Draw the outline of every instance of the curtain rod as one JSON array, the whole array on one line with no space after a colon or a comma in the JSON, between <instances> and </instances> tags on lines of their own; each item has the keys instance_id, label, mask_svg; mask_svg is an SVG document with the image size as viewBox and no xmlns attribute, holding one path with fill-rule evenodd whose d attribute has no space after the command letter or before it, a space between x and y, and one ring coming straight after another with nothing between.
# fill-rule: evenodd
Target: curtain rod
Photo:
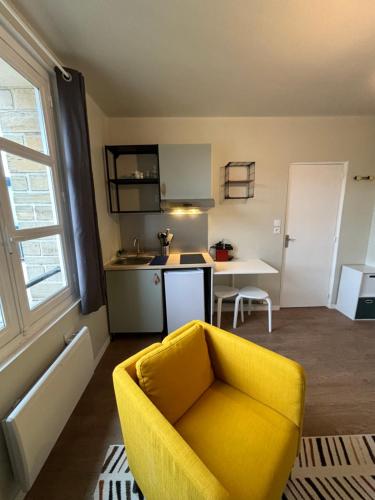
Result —
<instances>
[{"instance_id":1,"label":"curtain rod","mask_svg":"<svg viewBox=\"0 0 375 500\"><path fill-rule=\"evenodd\" d=\"M10 6L6 0L0 0L0 4L4 6L4 7L11 16L25 31L42 51L60 70L63 76L66 81L71 81L72 77L70 73L65 70L62 65L59 61L53 54L38 38L31 29L22 19L13 7Z\"/></svg>"}]
</instances>

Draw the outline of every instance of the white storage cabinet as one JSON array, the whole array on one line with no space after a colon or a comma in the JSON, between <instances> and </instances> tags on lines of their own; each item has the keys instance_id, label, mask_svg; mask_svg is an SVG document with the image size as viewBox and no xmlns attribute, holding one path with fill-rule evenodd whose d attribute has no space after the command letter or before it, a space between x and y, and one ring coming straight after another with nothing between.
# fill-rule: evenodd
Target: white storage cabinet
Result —
<instances>
[{"instance_id":1,"label":"white storage cabinet","mask_svg":"<svg viewBox=\"0 0 375 500\"><path fill-rule=\"evenodd\" d=\"M343 265L342 270L339 287L338 298L336 307L341 313L354 320L375 320L375 267L364 265Z\"/></svg>"}]
</instances>

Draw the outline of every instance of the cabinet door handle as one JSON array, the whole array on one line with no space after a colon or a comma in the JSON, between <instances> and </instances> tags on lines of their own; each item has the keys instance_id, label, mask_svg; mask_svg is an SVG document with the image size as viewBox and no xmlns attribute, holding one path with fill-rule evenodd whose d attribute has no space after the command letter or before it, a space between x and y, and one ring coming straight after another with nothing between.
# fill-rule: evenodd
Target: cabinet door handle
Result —
<instances>
[{"instance_id":1,"label":"cabinet door handle","mask_svg":"<svg viewBox=\"0 0 375 500\"><path fill-rule=\"evenodd\" d=\"M161 281L159 276L156 272L153 277L153 281L155 285L158 285L160 282Z\"/></svg>"},{"instance_id":2,"label":"cabinet door handle","mask_svg":"<svg viewBox=\"0 0 375 500\"><path fill-rule=\"evenodd\" d=\"M364 301L366 304L373 304L374 302L374 300L372 299L368 299Z\"/></svg>"}]
</instances>

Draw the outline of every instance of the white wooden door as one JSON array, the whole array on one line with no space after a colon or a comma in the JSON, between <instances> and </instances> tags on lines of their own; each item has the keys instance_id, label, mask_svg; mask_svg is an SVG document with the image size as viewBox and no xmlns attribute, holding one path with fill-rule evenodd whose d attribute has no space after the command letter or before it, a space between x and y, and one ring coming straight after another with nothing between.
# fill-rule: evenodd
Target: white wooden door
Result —
<instances>
[{"instance_id":1,"label":"white wooden door","mask_svg":"<svg viewBox=\"0 0 375 500\"><path fill-rule=\"evenodd\" d=\"M329 297L331 282L332 268L336 247L339 213L345 173L345 164L292 164L290 167L287 214L284 245L284 261L281 288L281 307L302 307L327 306L330 301Z\"/></svg>"}]
</instances>

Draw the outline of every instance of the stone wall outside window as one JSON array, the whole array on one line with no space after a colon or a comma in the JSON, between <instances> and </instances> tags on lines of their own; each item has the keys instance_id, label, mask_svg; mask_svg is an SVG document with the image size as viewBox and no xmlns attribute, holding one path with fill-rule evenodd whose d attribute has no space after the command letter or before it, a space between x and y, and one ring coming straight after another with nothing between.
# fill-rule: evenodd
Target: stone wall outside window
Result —
<instances>
[{"instance_id":1,"label":"stone wall outside window","mask_svg":"<svg viewBox=\"0 0 375 500\"><path fill-rule=\"evenodd\" d=\"M7 178L8 189L12 189L14 202L13 209L16 215L19 229L50 225L54 224L54 213L52 204L49 180L45 166L13 155L7 155L6 161L9 174ZM44 151L40 129L34 88L0 87L0 127L1 135L5 138L39 151ZM54 268L60 264L59 249L54 237L45 238L24 242L22 246L23 264L28 281ZM60 290L63 282L63 276L59 273L29 289L33 307L42 302L56 291Z\"/></svg>"}]
</instances>

